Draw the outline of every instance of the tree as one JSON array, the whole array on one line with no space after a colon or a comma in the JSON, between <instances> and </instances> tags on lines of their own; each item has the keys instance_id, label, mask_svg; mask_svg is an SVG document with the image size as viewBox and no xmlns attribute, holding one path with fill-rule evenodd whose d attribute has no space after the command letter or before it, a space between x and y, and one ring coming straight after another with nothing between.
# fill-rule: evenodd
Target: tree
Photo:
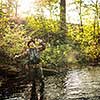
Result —
<instances>
[{"instance_id":1,"label":"tree","mask_svg":"<svg viewBox=\"0 0 100 100\"><path fill-rule=\"evenodd\" d=\"M100 17L100 1L98 0L95 1L95 2L92 0L91 0L92 4L91 4L93 12L94 12L94 22L93 27L94 25L94 31L95 37L97 41L95 44L95 46L98 51L98 53L96 59L93 60L96 62L98 62L100 58L100 50L99 52L98 47L100 43L100 30L99 32L100 28L100 25L99 27L100 21L99 23Z\"/></svg>"},{"instance_id":2,"label":"tree","mask_svg":"<svg viewBox=\"0 0 100 100\"><path fill-rule=\"evenodd\" d=\"M39 3L37 2L38 4L40 4L40 5L45 7L45 9L48 9L50 13L50 16L53 16L53 17L49 17L53 19L55 17L54 14L58 8L59 9L59 11L57 11L58 13L60 12L59 18L60 17L60 29L61 31L63 30L65 34L66 31L67 30L67 27L66 27L66 0L60 0L60 5L58 6L56 4L59 4L59 1L58 0L41 0ZM59 7L59 6L61 6Z\"/></svg>"},{"instance_id":3,"label":"tree","mask_svg":"<svg viewBox=\"0 0 100 100\"><path fill-rule=\"evenodd\" d=\"M60 26L61 30L66 30L66 0L60 0Z\"/></svg>"},{"instance_id":4,"label":"tree","mask_svg":"<svg viewBox=\"0 0 100 100\"><path fill-rule=\"evenodd\" d=\"M18 12L19 3L18 5L19 1L20 0L5 0L7 1L3 3L7 6L6 11L8 14L9 12L9 16L16 16L17 18Z\"/></svg>"},{"instance_id":5,"label":"tree","mask_svg":"<svg viewBox=\"0 0 100 100\"><path fill-rule=\"evenodd\" d=\"M83 8L84 2L83 0L75 0L75 2L74 2L76 6L76 8L78 11L80 22L80 32L83 32L84 31L83 26L83 21L82 14L83 16L82 8L85 9Z\"/></svg>"},{"instance_id":6,"label":"tree","mask_svg":"<svg viewBox=\"0 0 100 100\"><path fill-rule=\"evenodd\" d=\"M15 15L17 18L18 14L18 8L19 4L18 6L18 0L13 1L15 2L14 6L15 10Z\"/></svg>"},{"instance_id":7,"label":"tree","mask_svg":"<svg viewBox=\"0 0 100 100\"><path fill-rule=\"evenodd\" d=\"M83 27L82 14L82 0L80 0L79 6L80 5L79 7L80 11L79 13L80 17L80 31L83 32Z\"/></svg>"},{"instance_id":8,"label":"tree","mask_svg":"<svg viewBox=\"0 0 100 100\"><path fill-rule=\"evenodd\" d=\"M92 4L91 4L93 12L94 12L94 33L96 33L96 26L97 28L97 32L99 35L99 23L100 15L99 17L100 11L100 4L99 0L95 0L97 1L95 2L92 0L91 0Z\"/></svg>"}]
</instances>

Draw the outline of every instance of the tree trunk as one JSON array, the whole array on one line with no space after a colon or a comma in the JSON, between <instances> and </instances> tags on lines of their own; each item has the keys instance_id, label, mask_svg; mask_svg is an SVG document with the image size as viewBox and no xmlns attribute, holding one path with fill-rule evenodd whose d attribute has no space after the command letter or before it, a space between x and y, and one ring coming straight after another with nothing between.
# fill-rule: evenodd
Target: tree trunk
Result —
<instances>
[{"instance_id":1,"label":"tree trunk","mask_svg":"<svg viewBox=\"0 0 100 100\"><path fill-rule=\"evenodd\" d=\"M94 35L96 32L96 15L94 18L94 22L93 26L94 30Z\"/></svg>"},{"instance_id":2,"label":"tree trunk","mask_svg":"<svg viewBox=\"0 0 100 100\"><path fill-rule=\"evenodd\" d=\"M83 28L82 15L82 0L80 0L80 9L79 7L80 11L80 14L79 12L80 18L80 32L83 32Z\"/></svg>"},{"instance_id":3,"label":"tree trunk","mask_svg":"<svg viewBox=\"0 0 100 100\"><path fill-rule=\"evenodd\" d=\"M99 35L99 2L100 1L96 0L96 15L97 27L97 32Z\"/></svg>"},{"instance_id":4,"label":"tree trunk","mask_svg":"<svg viewBox=\"0 0 100 100\"><path fill-rule=\"evenodd\" d=\"M18 1L15 1L15 17L17 17L18 13Z\"/></svg>"},{"instance_id":5,"label":"tree trunk","mask_svg":"<svg viewBox=\"0 0 100 100\"><path fill-rule=\"evenodd\" d=\"M2 10L3 1L1 0L0 3L1 3L0 6L1 6L0 9Z\"/></svg>"},{"instance_id":6,"label":"tree trunk","mask_svg":"<svg viewBox=\"0 0 100 100\"><path fill-rule=\"evenodd\" d=\"M65 31L66 29L67 31L66 26L66 0L61 0L60 3L60 29Z\"/></svg>"}]
</instances>

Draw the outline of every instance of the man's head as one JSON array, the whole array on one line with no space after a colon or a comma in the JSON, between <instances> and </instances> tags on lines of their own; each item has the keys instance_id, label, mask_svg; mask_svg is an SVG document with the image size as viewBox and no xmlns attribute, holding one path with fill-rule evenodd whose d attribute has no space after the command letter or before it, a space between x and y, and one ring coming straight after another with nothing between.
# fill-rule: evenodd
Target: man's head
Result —
<instances>
[{"instance_id":1,"label":"man's head","mask_svg":"<svg viewBox=\"0 0 100 100\"><path fill-rule=\"evenodd\" d=\"M27 45L29 48L33 47L31 48L35 47L35 41L34 40L30 40Z\"/></svg>"}]
</instances>

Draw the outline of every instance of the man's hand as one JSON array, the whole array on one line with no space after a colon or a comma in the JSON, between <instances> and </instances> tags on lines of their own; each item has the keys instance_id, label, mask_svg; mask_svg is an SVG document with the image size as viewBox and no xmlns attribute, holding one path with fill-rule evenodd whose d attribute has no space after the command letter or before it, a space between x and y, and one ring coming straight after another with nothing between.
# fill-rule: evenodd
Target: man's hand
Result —
<instances>
[{"instance_id":1,"label":"man's hand","mask_svg":"<svg viewBox=\"0 0 100 100\"><path fill-rule=\"evenodd\" d=\"M38 42L41 43L44 41L42 39L38 39Z\"/></svg>"},{"instance_id":2,"label":"man's hand","mask_svg":"<svg viewBox=\"0 0 100 100\"><path fill-rule=\"evenodd\" d=\"M13 59L15 60L19 58L19 55L15 55Z\"/></svg>"},{"instance_id":3,"label":"man's hand","mask_svg":"<svg viewBox=\"0 0 100 100\"><path fill-rule=\"evenodd\" d=\"M18 58L19 56L20 55L15 55L14 59L15 58Z\"/></svg>"}]
</instances>

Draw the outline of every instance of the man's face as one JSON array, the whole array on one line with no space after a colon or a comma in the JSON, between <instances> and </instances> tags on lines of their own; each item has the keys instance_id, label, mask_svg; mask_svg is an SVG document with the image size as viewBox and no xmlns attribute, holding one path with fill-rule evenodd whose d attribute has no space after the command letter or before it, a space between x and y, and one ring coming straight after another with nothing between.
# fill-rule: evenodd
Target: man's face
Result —
<instances>
[{"instance_id":1,"label":"man's face","mask_svg":"<svg viewBox=\"0 0 100 100\"><path fill-rule=\"evenodd\" d=\"M35 47L35 46L34 42L30 42L29 47Z\"/></svg>"}]
</instances>

